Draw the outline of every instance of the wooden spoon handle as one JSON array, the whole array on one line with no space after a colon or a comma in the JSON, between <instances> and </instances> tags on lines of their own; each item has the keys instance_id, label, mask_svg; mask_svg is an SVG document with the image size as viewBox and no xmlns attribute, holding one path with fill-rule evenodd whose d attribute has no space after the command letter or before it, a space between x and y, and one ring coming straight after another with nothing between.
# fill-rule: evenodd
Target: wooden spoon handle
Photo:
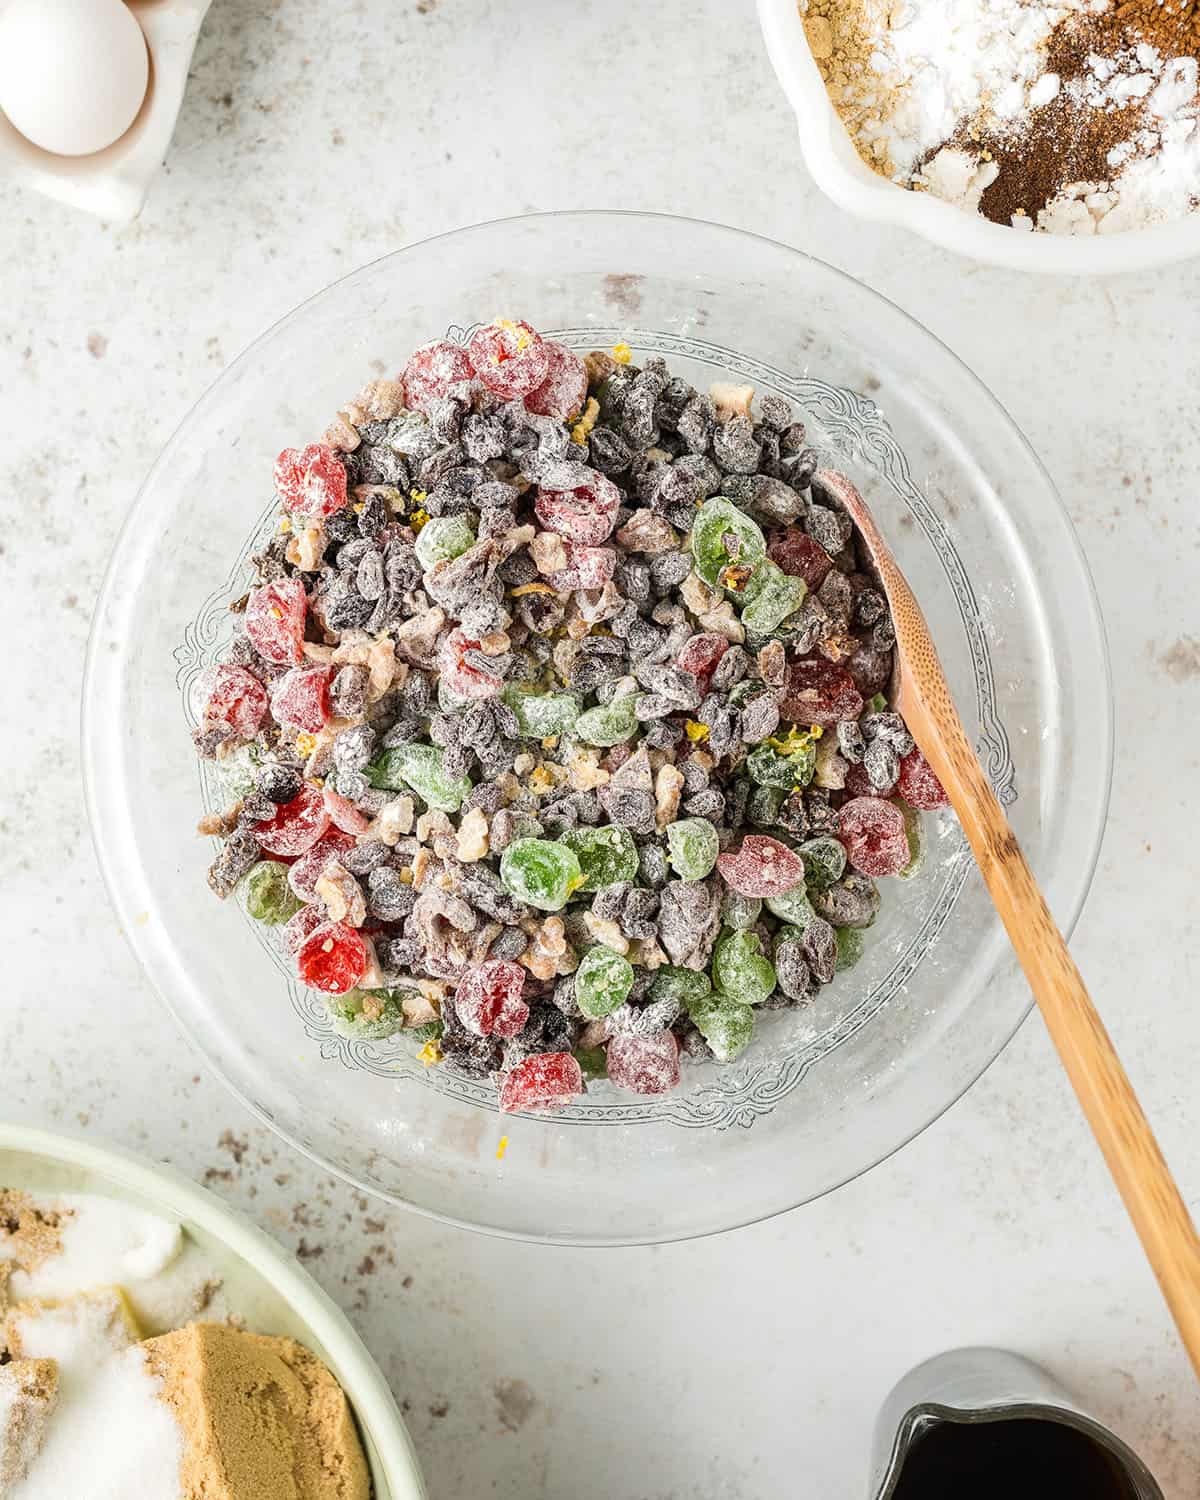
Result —
<instances>
[{"instance_id":1,"label":"wooden spoon handle","mask_svg":"<svg viewBox=\"0 0 1200 1500\"><path fill-rule=\"evenodd\" d=\"M953 709L937 703L934 733L925 733L922 707L910 712L919 722L911 726L952 802L1066 1070L1152 1266L1196 1372L1200 1376L1200 1237L1127 1075L1019 845Z\"/></svg>"}]
</instances>

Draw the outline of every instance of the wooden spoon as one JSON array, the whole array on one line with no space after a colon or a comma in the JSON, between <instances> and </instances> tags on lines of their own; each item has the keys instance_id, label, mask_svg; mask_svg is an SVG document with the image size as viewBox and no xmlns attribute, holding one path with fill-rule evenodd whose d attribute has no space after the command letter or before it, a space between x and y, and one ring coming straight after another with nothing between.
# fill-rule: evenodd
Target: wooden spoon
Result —
<instances>
[{"instance_id":1,"label":"wooden spoon","mask_svg":"<svg viewBox=\"0 0 1200 1500\"><path fill-rule=\"evenodd\" d=\"M986 884L1040 1008L1044 1020L1156 1276L1196 1372L1200 1376L1200 1241L1188 1210L1128 1078L1014 834L963 729L922 611L860 493L841 473L823 469L816 481L844 506L859 528L890 604L896 635L897 690L894 701L918 746L940 780L969 841Z\"/></svg>"}]
</instances>

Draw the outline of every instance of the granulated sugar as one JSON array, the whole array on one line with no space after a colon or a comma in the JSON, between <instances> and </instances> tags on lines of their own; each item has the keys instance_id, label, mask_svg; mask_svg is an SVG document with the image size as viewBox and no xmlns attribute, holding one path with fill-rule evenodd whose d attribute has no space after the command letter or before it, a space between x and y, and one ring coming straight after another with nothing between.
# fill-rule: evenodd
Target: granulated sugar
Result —
<instances>
[{"instance_id":1,"label":"granulated sugar","mask_svg":"<svg viewBox=\"0 0 1200 1500\"><path fill-rule=\"evenodd\" d=\"M868 165L907 188L927 192L1006 225L1059 233L1106 233L1180 218L1200 205L1200 98L1196 52L1200 50L1200 19L1192 0L922 0L801 0L809 41L835 105Z\"/></svg>"}]
</instances>

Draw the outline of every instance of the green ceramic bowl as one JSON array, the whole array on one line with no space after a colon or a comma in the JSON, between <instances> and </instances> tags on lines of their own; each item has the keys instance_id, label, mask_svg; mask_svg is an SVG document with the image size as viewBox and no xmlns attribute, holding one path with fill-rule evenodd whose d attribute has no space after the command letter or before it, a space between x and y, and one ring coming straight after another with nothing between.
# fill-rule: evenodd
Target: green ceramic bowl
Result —
<instances>
[{"instance_id":1,"label":"green ceramic bowl","mask_svg":"<svg viewBox=\"0 0 1200 1500\"><path fill-rule=\"evenodd\" d=\"M344 1315L299 1264L267 1236L215 1197L173 1170L113 1149L70 1137L0 1122L0 1184L33 1192L92 1192L175 1217L222 1277L229 1301L254 1332L294 1338L307 1346L326 1363L343 1388L358 1421L374 1485L374 1500L425 1500L426 1493L413 1447L385 1378Z\"/></svg>"}]
</instances>

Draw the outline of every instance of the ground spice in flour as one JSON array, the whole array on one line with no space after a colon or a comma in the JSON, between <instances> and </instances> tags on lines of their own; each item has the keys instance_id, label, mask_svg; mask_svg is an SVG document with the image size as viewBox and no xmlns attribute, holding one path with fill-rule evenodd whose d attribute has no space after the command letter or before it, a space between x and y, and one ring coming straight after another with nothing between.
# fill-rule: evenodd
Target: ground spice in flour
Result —
<instances>
[{"instance_id":1,"label":"ground spice in flour","mask_svg":"<svg viewBox=\"0 0 1200 1500\"><path fill-rule=\"evenodd\" d=\"M810 45L833 101L866 163L901 185L938 196L1001 224L1074 234L1105 233L1179 218L1200 206L1200 0L1018 0L799 0Z\"/></svg>"},{"instance_id":2,"label":"ground spice in flour","mask_svg":"<svg viewBox=\"0 0 1200 1500\"><path fill-rule=\"evenodd\" d=\"M995 182L981 193L980 210L988 219L1007 225L1021 215L1033 219L1051 204L1067 184L1107 182L1113 174L1108 155L1123 142L1130 140L1143 122L1147 107L1145 99L1099 109L1087 101L1086 82L1091 75L1090 58L1125 55L1145 40L1162 52L1152 34L1167 25L1156 21L1124 20L1118 12L1101 16L1073 15L1054 29L1047 48L1045 73L1059 79L1058 91L1050 101L1032 109L1018 132L974 132L957 143L990 153L1000 170ZM1149 0L1136 1L1129 7L1157 17L1160 9Z\"/></svg>"}]
</instances>

